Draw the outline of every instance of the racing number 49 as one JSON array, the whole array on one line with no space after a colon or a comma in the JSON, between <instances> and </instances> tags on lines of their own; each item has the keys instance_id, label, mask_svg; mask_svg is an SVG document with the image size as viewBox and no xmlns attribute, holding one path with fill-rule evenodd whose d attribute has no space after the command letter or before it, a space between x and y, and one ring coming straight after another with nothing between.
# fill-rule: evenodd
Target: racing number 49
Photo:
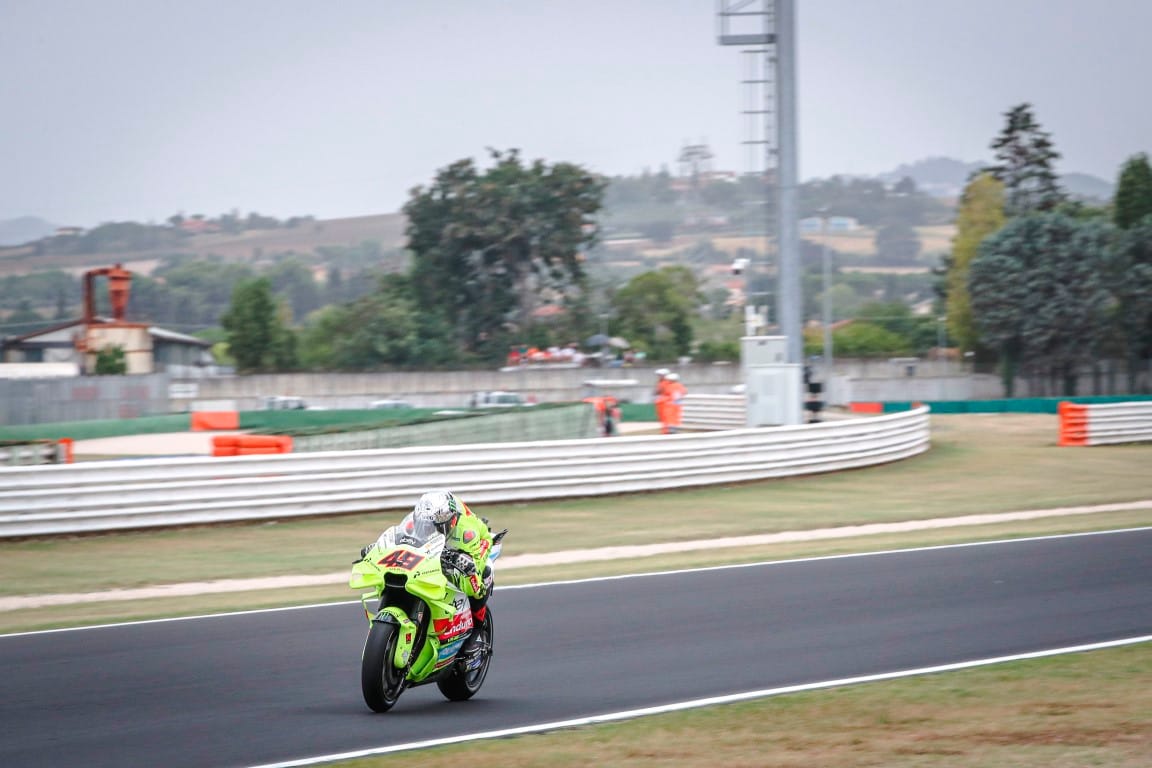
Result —
<instances>
[{"instance_id":1,"label":"racing number 49","mask_svg":"<svg viewBox=\"0 0 1152 768\"><path fill-rule=\"evenodd\" d=\"M383 559L379 561L379 565L391 568L396 568L404 570L411 570L417 566L425 557L415 552L403 550L397 550L392 552Z\"/></svg>"}]
</instances>

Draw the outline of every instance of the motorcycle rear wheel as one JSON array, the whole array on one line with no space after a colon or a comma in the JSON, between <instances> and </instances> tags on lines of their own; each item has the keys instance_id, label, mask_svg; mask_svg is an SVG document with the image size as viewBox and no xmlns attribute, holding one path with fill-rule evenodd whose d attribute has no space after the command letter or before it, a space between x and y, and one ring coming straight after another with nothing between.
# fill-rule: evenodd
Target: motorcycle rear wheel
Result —
<instances>
[{"instance_id":1,"label":"motorcycle rear wheel","mask_svg":"<svg viewBox=\"0 0 1152 768\"><path fill-rule=\"evenodd\" d=\"M467 701L479 691L487 674L493 652L494 634L494 627L491 607L486 610L485 620L480 623L479 634L471 641L481 644L481 661L478 667L472 670L466 669L464 660L458 656L453 665L451 674L437 681L437 685L442 694L451 701Z\"/></svg>"},{"instance_id":2,"label":"motorcycle rear wheel","mask_svg":"<svg viewBox=\"0 0 1152 768\"><path fill-rule=\"evenodd\" d=\"M378 713L386 712L394 706L404 688L405 680L405 670L396 668L392 662L399 635L399 629L395 624L384 622L373 622L364 646L361 680L363 697L369 708Z\"/></svg>"}]
</instances>

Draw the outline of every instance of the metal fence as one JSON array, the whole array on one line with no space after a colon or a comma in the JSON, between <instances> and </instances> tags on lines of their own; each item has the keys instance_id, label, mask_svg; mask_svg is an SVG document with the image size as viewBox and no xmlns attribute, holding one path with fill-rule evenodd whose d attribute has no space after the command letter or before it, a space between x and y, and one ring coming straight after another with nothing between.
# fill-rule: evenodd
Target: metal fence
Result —
<instances>
[{"instance_id":1,"label":"metal fence","mask_svg":"<svg viewBox=\"0 0 1152 768\"><path fill-rule=\"evenodd\" d=\"M169 381L167 374L94 376L34 379L0 379L0 425L11 425L126 418L169 413L168 387Z\"/></svg>"}]
</instances>

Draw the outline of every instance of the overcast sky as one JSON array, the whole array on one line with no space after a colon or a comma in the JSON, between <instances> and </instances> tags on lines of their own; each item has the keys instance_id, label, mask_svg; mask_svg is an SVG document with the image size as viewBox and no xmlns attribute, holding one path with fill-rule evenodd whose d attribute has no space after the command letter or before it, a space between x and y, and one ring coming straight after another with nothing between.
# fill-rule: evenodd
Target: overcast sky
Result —
<instances>
[{"instance_id":1,"label":"overcast sky","mask_svg":"<svg viewBox=\"0 0 1152 768\"><path fill-rule=\"evenodd\" d=\"M312 214L325 218L397 211L413 186L429 182L439 168L463 156L481 156L485 147L520 148L528 158L576 162L610 175L671 168L684 141L708 141L721 168L744 170L740 54L717 44L714 0L184 0L0 0L0 219L36 214L58 224L88 226L111 220L161 220L178 211L214 215L234 209L284 216ZM1152 149L1152 108L1147 77L1152 70L1152 1L1131 0L797 0L801 178L878 173L930 155L982 161L1008 107L1029 100L1063 156L1058 170L1087 172L1112 180L1128 155Z\"/></svg>"}]
</instances>

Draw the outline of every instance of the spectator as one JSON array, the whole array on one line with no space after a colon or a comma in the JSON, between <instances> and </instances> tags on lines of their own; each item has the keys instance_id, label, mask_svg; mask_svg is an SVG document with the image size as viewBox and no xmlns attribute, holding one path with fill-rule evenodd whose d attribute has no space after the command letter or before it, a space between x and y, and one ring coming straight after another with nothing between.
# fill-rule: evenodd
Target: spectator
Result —
<instances>
[{"instance_id":1,"label":"spectator","mask_svg":"<svg viewBox=\"0 0 1152 768\"><path fill-rule=\"evenodd\" d=\"M657 381L653 393L653 399L655 406L657 420L661 422L663 434L669 432L669 426L667 408L669 403L667 375L671 372L666 368L660 368L654 372L657 377Z\"/></svg>"}]
</instances>

